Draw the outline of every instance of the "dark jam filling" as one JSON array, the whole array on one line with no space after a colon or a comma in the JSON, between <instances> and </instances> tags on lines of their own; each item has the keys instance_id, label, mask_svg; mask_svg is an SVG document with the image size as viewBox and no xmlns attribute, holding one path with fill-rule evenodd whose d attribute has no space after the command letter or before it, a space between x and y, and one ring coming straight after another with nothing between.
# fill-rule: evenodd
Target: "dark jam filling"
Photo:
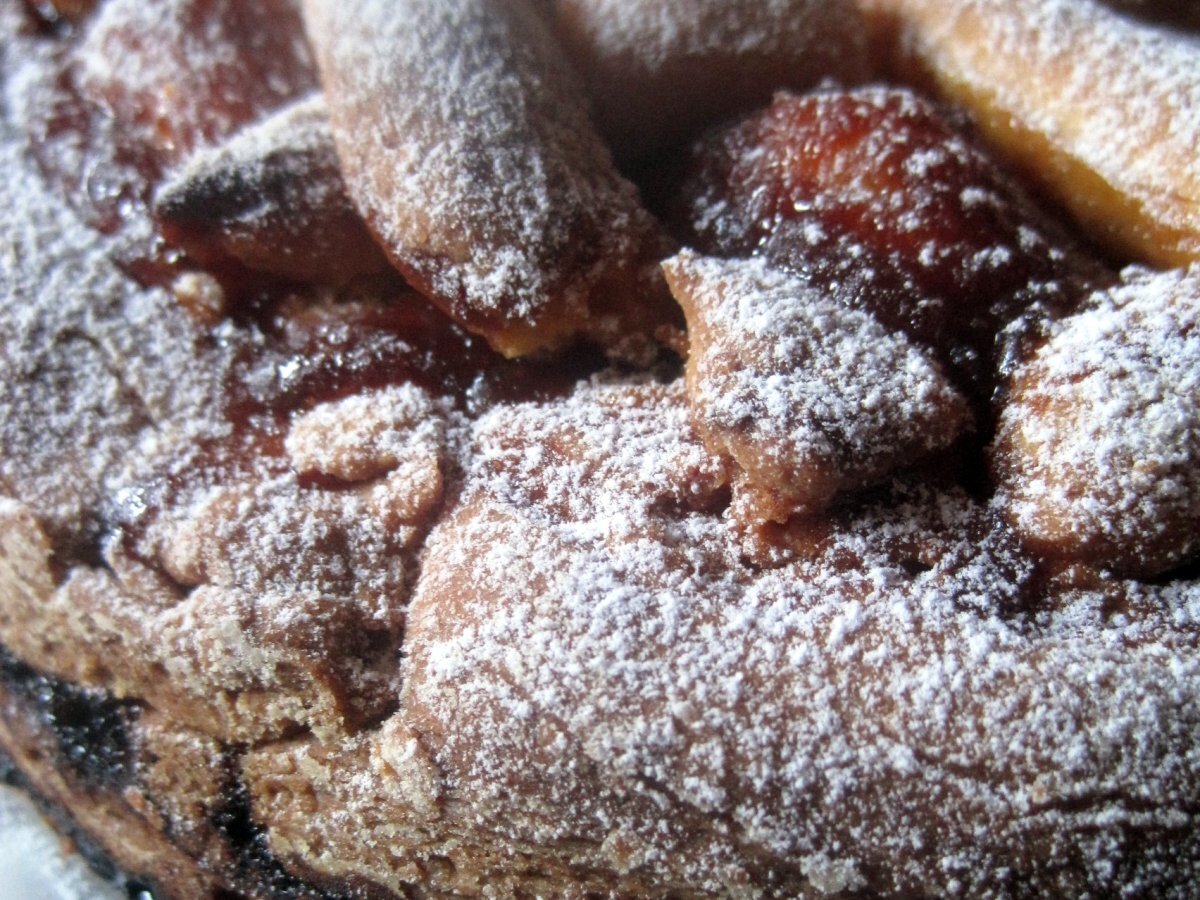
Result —
<instances>
[{"instance_id":1,"label":"dark jam filling","mask_svg":"<svg viewBox=\"0 0 1200 900\"><path fill-rule=\"evenodd\" d=\"M63 764L89 789L118 792L134 781L135 752L130 731L140 712L136 703L116 699L102 691L76 685L36 671L0 645L0 680L23 707L53 736ZM318 886L289 873L269 849L265 829L253 820L248 791L238 775L239 752L231 750L225 754L223 801L212 815L212 823L233 851L236 862L228 881L248 886L246 895L234 890L221 890L216 896L225 900L254 896L282 900L348 900L380 895L368 886L337 890ZM167 896L148 879L124 876L101 847L60 810L40 804L59 830L70 837L79 854L101 878L123 888L131 900L149 900ZM30 788L20 769L0 750L0 782L23 789Z\"/></svg>"},{"instance_id":2,"label":"dark jam filling","mask_svg":"<svg viewBox=\"0 0 1200 900\"><path fill-rule=\"evenodd\" d=\"M133 777L134 753L131 743L130 728L140 712L136 703L115 699L104 691L79 686L38 672L0 646L0 678L13 693L26 704L39 723L54 735L59 753L65 765L87 786L99 789L118 790L128 785Z\"/></svg>"},{"instance_id":3,"label":"dark jam filling","mask_svg":"<svg viewBox=\"0 0 1200 900\"><path fill-rule=\"evenodd\" d=\"M265 829L253 819L249 792L239 774L240 753L233 749L228 749L222 762L224 773L223 801L212 814L212 824L234 852L236 861L233 881L255 886L255 896L269 897L273 900L358 900L370 894L352 888L348 891L334 890L319 887L288 872L269 847ZM244 895L236 891L225 890L218 893L214 900L240 900Z\"/></svg>"}]
</instances>

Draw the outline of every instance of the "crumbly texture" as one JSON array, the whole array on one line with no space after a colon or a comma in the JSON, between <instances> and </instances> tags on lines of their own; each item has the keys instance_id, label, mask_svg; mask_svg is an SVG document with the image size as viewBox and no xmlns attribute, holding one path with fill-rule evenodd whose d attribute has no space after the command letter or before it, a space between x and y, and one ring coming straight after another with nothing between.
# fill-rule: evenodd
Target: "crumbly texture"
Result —
<instances>
[{"instance_id":1,"label":"crumbly texture","mask_svg":"<svg viewBox=\"0 0 1200 900\"><path fill-rule=\"evenodd\" d=\"M386 260L354 208L342 177L323 95L318 93L289 104L268 117L236 132L228 141L196 153L155 191L154 210L170 237L200 259L213 264L227 254L249 268L298 281L339 284L386 267Z\"/></svg>"},{"instance_id":2,"label":"crumbly texture","mask_svg":"<svg viewBox=\"0 0 1200 900\"><path fill-rule=\"evenodd\" d=\"M1197 272L1130 269L1071 308L1054 308L989 378L997 394L970 408L927 344L854 301L762 259L677 254L667 265L688 314L687 332L663 337L690 358L615 364L605 350L509 361L391 272L330 286L206 264L167 241L149 198L213 164L246 174L271 155L329 146L320 114L297 129L288 104L314 90L303 64L272 89L176 157L147 134L98 123L126 94L80 93L81 55L103 75L95 41L139 23L138 6L114 0L57 32L19 0L0 0L0 199L11 222L0 258L0 744L20 779L101 854L164 897L370 898L394 896L837 897L1195 896L1200 877L1200 584L1194 575ZM519 98L568 103L520 61L529 31L548 36L544 5L416 4L430 15L398 25L368 2L361 22L314 0L309 16L333 15L334 68L394 60L381 42L437 63L404 76L430 92L448 60L482 65L463 95L400 110L415 146L442 152L471 138L444 120L486 105L489 84L518 85L480 124L505 134ZM789 478L815 456L833 475L815 501L771 480L778 504L748 543L744 496L772 453ZM224 26L189 33L187 60L259 52ZM144 7L149 26L168 9L220 15L235 6L166 0ZM997 437L986 460L967 419L994 412ZM580 93L551 129L591 128ZM495 229L505 254L527 223L520 208ZM751 435L749 456L714 437L721 429ZM511 196L485 184L474 217ZM946 191L968 206L1002 207L978 192ZM339 75L323 89L337 130ZM124 140L152 147L155 163L128 154ZM470 261L485 273L496 248L485 245ZM227 87L187 81L211 100ZM656 267L671 255L664 242L646 257ZM115 201L123 222L95 215ZM274 39L294 45L284 18Z\"/></svg>"},{"instance_id":3,"label":"crumbly texture","mask_svg":"<svg viewBox=\"0 0 1200 900\"><path fill-rule=\"evenodd\" d=\"M1185 272L1154 273L1138 270L1127 272L1122 286L1094 297L1085 310L1063 321L1036 354L1015 375L1010 401L1001 413L996 455L1001 506L1030 543L1078 558L1099 558L1127 572L1153 576L1178 564L1193 554L1200 517L1200 427L1194 398L1200 395L1200 333L1197 328L1200 268L1193 266Z\"/></svg>"},{"instance_id":4,"label":"crumbly texture","mask_svg":"<svg viewBox=\"0 0 1200 900\"><path fill-rule=\"evenodd\" d=\"M402 707L380 732L332 759L321 744L264 751L250 763L272 774L268 820L293 851L326 852L330 865L346 868L351 857L381 876L406 854L386 838L388 825L421 834L411 866L438 856L453 861L431 883L478 892L508 868L494 859L508 847L567 879L600 869L629 894L833 894L860 888L886 894L1002 896L1024 884L1057 894L1102 893L1113 876L1148 890L1182 890L1192 845L1188 771L1195 725L1195 591L1122 585L1062 593L1045 614L1012 614L1034 589L1031 564L998 519L961 492L897 486L886 501L834 519L825 538L802 559L767 571L743 564L733 532L712 511L721 470L688 429L681 386L584 385L570 400L498 410L476 425L463 495L433 532L411 610ZM1122 848L1131 828L1170 837L1132 867ZM481 866L465 866L453 847L479 841ZM341 778L351 760L367 760L351 784ZM365 840L345 828L361 814L368 826Z\"/></svg>"}]
</instances>

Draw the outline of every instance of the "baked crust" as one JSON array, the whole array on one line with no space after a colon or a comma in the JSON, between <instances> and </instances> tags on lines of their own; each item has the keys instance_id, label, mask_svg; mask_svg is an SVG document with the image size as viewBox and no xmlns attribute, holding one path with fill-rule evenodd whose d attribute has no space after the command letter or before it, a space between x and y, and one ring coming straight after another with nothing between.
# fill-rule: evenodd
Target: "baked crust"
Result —
<instances>
[{"instance_id":1,"label":"baked crust","mask_svg":"<svg viewBox=\"0 0 1200 900\"><path fill-rule=\"evenodd\" d=\"M660 167L619 173L586 104L617 104L592 83L612 44L574 73L560 43L595 31L570 4L508 0L493 21L476 2L406 5L428 14L401 40L384 4L304 4L314 61L295 5L176 0L45 5L1 0L0 199L13 213L0 271L0 739L28 787L131 875L165 897L708 897L1193 895L1200 878L1200 583L1195 576L1200 511L1196 268L1152 270L1153 252L1116 266L1014 183L962 120L900 85L780 94L767 109L715 106L746 115ZM543 160L556 175L538 240L521 244L510 214L534 204L526 183L477 191L443 150L474 139L457 111L500 83L508 93L491 123L513 144L478 148L468 161ZM793 0L769 8L708 10L760 74L798 47L751 41L768 13L801 9L847 54L833 74L855 82L871 67L856 22ZM473 229L380 226L386 204L423 202L385 153L394 127L408 154L437 156L430 178L458 180ZM506 275L554 287L525 311L487 307L512 296L436 289L448 263L487 276L511 251L525 260ZM636 3L592 9L658 35L686 73L691 38ZM385 84L418 86L422 107L401 112L346 45L387 62ZM173 107L161 74L177 63L188 96ZM228 16L272 19L267 43ZM673 97L688 80L671 74L646 88ZM582 215L594 240L559 229ZM663 203L655 219L630 179ZM988 296L986 272L1008 279Z\"/></svg>"}]
</instances>

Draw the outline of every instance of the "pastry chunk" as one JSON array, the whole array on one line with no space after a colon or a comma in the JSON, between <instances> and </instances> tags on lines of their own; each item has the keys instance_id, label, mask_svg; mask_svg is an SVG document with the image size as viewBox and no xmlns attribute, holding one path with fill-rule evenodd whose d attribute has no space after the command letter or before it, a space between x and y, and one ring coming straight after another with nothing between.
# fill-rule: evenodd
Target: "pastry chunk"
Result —
<instances>
[{"instance_id":1,"label":"pastry chunk","mask_svg":"<svg viewBox=\"0 0 1200 900\"><path fill-rule=\"evenodd\" d=\"M670 319L669 301L656 266L667 248L655 222L641 207L635 188L619 176L588 118L584 96L549 29L531 0L406 0L400 3L306 0L308 30L317 51L343 167L352 194L386 251L408 279L451 315L510 357L559 346L581 334L610 346Z\"/></svg>"},{"instance_id":2,"label":"pastry chunk","mask_svg":"<svg viewBox=\"0 0 1200 900\"><path fill-rule=\"evenodd\" d=\"M1092 298L1086 310L1064 321L1028 363L1017 369L1008 401L1001 414L995 454L1000 504L1025 541L1042 554L1061 560L1082 560L1130 574L1150 576L1189 560L1200 548L1200 300L1200 268L1193 266L1186 273L1129 271L1121 286Z\"/></svg>"},{"instance_id":3,"label":"pastry chunk","mask_svg":"<svg viewBox=\"0 0 1200 900\"><path fill-rule=\"evenodd\" d=\"M808 46L794 77L847 79L860 64L859 19L842 0L0 0L0 773L41 800L67 835L159 898L616 897L629 899L1195 896L1200 879L1199 274L1099 264L995 166L954 115L905 88L826 86L764 109L672 156L622 161L695 247L679 253L614 168L590 113L630 89L631 127L690 128ZM638 89L595 81L595 66L656 48L680 63L630 72L650 97L678 92L679 111L637 109Z\"/></svg>"},{"instance_id":4,"label":"pastry chunk","mask_svg":"<svg viewBox=\"0 0 1200 900\"><path fill-rule=\"evenodd\" d=\"M688 399L697 427L710 449L735 461L740 471L735 486L735 513L744 519L784 521L793 513L810 514L825 508L838 493L876 482L898 467L908 465L952 444L971 420L965 400L934 364L902 334L889 334L869 312L840 305L803 277L771 269L761 260L717 260L684 252L665 263L668 280L687 317L689 346L687 370Z\"/></svg>"},{"instance_id":5,"label":"pastry chunk","mask_svg":"<svg viewBox=\"0 0 1200 900\"><path fill-rule=\"evenodd\" d=\"M543 0L552 11L557 33L584 80L598 128L620 161L635 161L699 135L701 129L765 103L777 88L805 89L827 79L853 83L865 80L867 69L864 22L856 4L847 0L662 0L653 4L639 0Z\"/></svg>"},{"instance_id":6,"label":"pastry chunk","mask_svg":"<svg viewBox=\"0 0 1200 900\"><path fill-rule=\"evenodd\" d=\"M343 283L359 275L378 271L388 265L347 195L322 98L318 95L287 106L210 149L199 151L161 186L155 195L154 210L169 241L183 245L193 257L219 266L226 254L249 268L302 282Z\"/></svg>"},{"instance_id":7,"label":"pastry chunk","mask_svg":"<svg viewBox=\"0 0 1200 900\"><path fill-rule=\"evenodd\" d=\"M900 57L900 69L932 81L947 98L968 108L990 141L1075 215L1091 236L1126 257L1161 266L1180 265L1200 258L1200 47L1197 39L1122 15L1097 0L866 0L863 4Z\"/></svg>"},{"instance_id":8,"label":"pastry chunk","mask_svg":"<svg viewBox=\"0 0 1200 900\"><path fill-rule=\"evenodd\" d=\"M809 277L848 305L868 309L882 322L930 348L977 394L987 398L994 379L993 371L1046 313L1072 308L1082 285L1106 277L1100 267L1084 256L975 143L962 135L932 103L903 88L871 88L798 96L781 93L767 109L699 143L682 190L680 213L690 240L703 251L723 256L756 254Z\"/></svg>"},{"instance_id":9,"label":"pastry chunk","mask_svg":"<svg viewBox=\"0 0 1200 900\"><path fill-rule=\"evenodd\" d=\"M41 168L94 228L122 239L111 255L141 281L165 285L180 273L179 253L156 232L150 211L154 189L168 172L184 163L196 150L212 146L269 112L311 93L317 86L315 68L295 5L289 0L244 3L231 0L116 0L102 4L82 21L74 33L23 86L17 107L31 151Z\"/></svg>"}]
</instances>

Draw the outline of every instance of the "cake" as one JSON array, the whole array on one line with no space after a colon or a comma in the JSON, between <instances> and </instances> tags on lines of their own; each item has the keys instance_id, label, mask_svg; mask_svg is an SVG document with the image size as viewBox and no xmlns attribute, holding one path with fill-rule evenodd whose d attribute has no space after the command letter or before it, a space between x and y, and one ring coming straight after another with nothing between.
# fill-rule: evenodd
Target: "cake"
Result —
<instances>
[{"instance_id":1,"label":"cake","mask_svg":"<svg viewBox=\"0 0 1200 900\"><path fill-rule=\"evenodd\" d=\"M33 796L59 830L133 895L162 898L1198 896L1200 844L1200 24L1189 4L1160 0L260 0L0 0L0 191L8 218L0 271L0 740L8 780Z\"/></svg>"}]
</instances>

